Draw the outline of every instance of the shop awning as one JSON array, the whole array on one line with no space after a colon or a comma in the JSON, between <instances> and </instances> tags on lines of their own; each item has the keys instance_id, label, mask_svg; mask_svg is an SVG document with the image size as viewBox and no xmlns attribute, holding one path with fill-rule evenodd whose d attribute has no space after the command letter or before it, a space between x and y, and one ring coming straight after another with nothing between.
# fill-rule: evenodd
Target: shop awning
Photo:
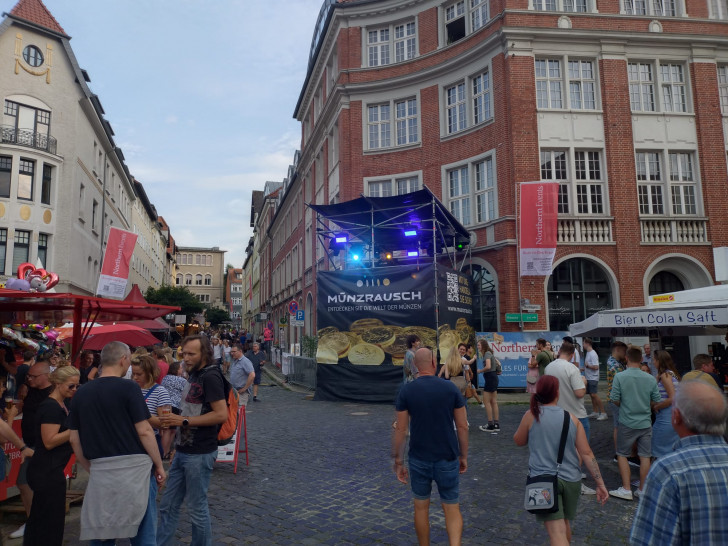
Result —
<instances>
[{"instance_id":1,"label":"shop awning","mask_svg":"<svg viewBox=\"0 0 728 546\"><path fill-rule=\"evenodd\" d=\"M661 335L667 336L684 335L722 335L728 327L728 305L702 304L688 304L668 307L655 306L617 309L601 311L578 323L569 325L569 331L572 336L649 337L649 330L658 329Z\"/></svg>"}]
</instances>

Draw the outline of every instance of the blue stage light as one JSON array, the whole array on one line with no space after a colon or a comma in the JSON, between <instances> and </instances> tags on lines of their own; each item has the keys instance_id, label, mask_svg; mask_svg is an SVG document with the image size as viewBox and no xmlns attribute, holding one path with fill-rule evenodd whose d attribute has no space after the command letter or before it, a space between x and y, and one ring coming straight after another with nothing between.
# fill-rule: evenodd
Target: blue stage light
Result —
<instances>
[{"instance_id":1,"label":"blue stage light","mask_svg":"<svg viewBox=\"0 0 728 546\"><path fill-rule=\"evenodd\" d=\"M352 256L352 260L354 261L358 261L360 258L361 257L357 254L355 252Z\"/></svg>"},{"instance_id":2,"label":"blue stage light","mask_svg":"<svg viewBox=\"0 0 728 546\"><path fill-rule=\"evenodd\" d=\"M404 232L404 236L407 237L416 237L417 235L417 230L415 229L405 229Z\"/></svg>"},{"instance_id":3,"label":"blue stage light","mask_svg":"<svg viewBox=\"0 0 728 546\"><path fill-rule=\"evenodd\" d=\"M407 254L408 257L415 257L419 255L419 252L416 250L410 250L412 251L408 251Z\"/></svg>"}]
</instances>

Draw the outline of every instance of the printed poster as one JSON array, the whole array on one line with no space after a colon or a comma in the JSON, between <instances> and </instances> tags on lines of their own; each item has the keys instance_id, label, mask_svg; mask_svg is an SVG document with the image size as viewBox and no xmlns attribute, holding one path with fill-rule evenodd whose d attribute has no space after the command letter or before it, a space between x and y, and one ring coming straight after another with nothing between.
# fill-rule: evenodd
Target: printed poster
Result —
<instances>
[{"instance_id":1,"label":"printed poster","mask_svg":"<svg viewBox=\"0 0 728 546\"><path fill-rule=\"evenodd\" d=\"M113 227L110 227L100 276L96 294L102 297L118 299L123 299L128 281L130 264L137 238L136 234Z\"/></svg>"},{"instance_id":2,"label":"printed poster","mask_svg":"<svg viewBox=\"0 0 728 546\"><path fill-rule=\"evenodd\" d=\"M559 183L555 182L520 182L519 241L520 276L551 276L557 243L558 194Z\"/></svg>"},{"instance_id":3,"label":"printed poster","mask_svg":"<svg viewBox=\"0 0 728 546\"><path fill-rule=\"evenodd\" d=\"M477 339L485 338L493 350L494 355L499 359L502 365L503 372L499 377L499 388L521 388L525 389L527 385L526 378L531 351L536 348L536 339L543 338L551 343L554 353L558 353L563 337L570 335L565 331L525 331L523 332L506 332L486 333L480 332L475 335ZM479 374L478 386L484 386L483 374ZM482 358L478 358L478 369L483 367Z\"/></svg>"}]
</instances>

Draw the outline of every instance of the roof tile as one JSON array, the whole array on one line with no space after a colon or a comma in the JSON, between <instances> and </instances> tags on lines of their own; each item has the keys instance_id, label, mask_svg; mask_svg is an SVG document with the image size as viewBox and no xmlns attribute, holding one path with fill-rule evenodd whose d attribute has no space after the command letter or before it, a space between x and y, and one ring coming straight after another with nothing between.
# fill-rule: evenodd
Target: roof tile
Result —
<instances>
[{"instance_id":1,"label":"roof tile","mask_svg":"<svg viewBox=\"0 0 728 546\"><path fill-rule=\"evenodd\" d=\"M57 33L67 36L66 32L60 25L41 0L20 0L11 11L10 15L30 22Z\"/></svg>"}]
</instances>

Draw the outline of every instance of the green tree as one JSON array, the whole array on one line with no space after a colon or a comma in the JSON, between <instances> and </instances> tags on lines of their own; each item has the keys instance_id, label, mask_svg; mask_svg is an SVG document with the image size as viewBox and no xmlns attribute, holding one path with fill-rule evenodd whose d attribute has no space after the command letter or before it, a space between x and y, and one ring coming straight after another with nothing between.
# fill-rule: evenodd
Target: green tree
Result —
<instances>
[{"instance_id":1,"label":"green tree","mask_svg":"<svg viewBox=\"0 0 728 546\"><path fill-rule=\"evenodd\" d=\"M186 286L179 286L164 285L157 289L149 287L145 294L146 300L150 303L180 307L181 311L179 313L187 316L187 320L190 321L194 315L202 312L204 308L203 304L199 300Z\"/></svg>"},{"instance_id":2,"label":"green tree","mask_svg":"<svg viewBox=\"0 0 728 546\"><path fill-rule=\"evenodd\" d=\"M211 307L207 309L205 314L206 318L206 321L210 323L211 326L216 326L222 323L231 321L230 314L225 310Z\"/></svg>"}]
</instances>

